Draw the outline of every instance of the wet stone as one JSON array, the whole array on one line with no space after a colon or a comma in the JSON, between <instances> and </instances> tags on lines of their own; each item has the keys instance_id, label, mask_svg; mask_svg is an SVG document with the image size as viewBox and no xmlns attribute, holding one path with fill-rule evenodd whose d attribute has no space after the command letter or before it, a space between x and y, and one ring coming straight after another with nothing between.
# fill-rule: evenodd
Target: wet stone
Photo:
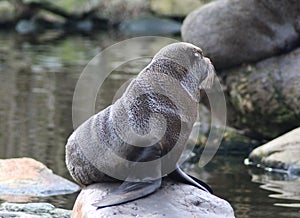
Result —
<instances>
[{"instance_id":1,"label":"wet stone","mask_svg":"<svg viewBox=\"0 0 300 218\"><path fill-rule=\"evenodd\" d=\"M43 164L33 159L29 158L16 158L14 159L0 159L0 198L6 200L12 199L17 196L35 196L49 196L65 194L69 194L75 192L79 190L79 186L55 174Z\"/></svg>"},{"instance_id":2,"label":"wet stone","mask_svg":"<svg viewBox=\"0 0 300 218\"><path fill-rule=\"evenodd\" d=\"M36 203L20 204L8 203L4 203L0 205L0 217L3 218L20 217L41 218L69 218L72 211L53 207L55 206L51 205L53 204L45 203Z\"/></svg>"},{"instance_id":3,"label":"wet stone","mask_svg":"<svg viewBox=\"0 0 300 218\"><path fill-rule=\"evenodd\" d=\"M268 170L279 171L281 170L289 172L291 174L295 174L300 175L300 128L297 128L259 147L252 151L249 157L250 162L254 163L261 167L268 169Z\"/></svg>"}]
</instances>

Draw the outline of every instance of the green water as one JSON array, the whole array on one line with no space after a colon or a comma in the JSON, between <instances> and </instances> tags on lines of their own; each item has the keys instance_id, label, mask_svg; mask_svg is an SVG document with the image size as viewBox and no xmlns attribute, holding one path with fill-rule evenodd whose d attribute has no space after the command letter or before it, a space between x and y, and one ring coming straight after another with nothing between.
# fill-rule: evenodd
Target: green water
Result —
<instances>
[{"instance_id":1,"label":"green water","mask_svg":"<svg viewBox=\"0 0 300 218\"><path fill-rule=\"evenodd\" d=\"M105 32L92 35L58 36L52 33L40 38L18 36L11 33L0 33L0 158L25 157L31 157L44 163L58 175L71 179L64 164L64 146L68 137L73 130L72 123L72 99L75 86L85 66L95 55L108 46L127 38L114 32ZM243 165L245 154L239 155L218 155L203 169L199 169L195 160L185 166L186 170L199 177L211 185L217 195L229 201L233 207L237 217L300 217L300 207L275 206L279 204L299 203L300 197L299 189L300 183L299 178L288 177L284 174L266 174ZM109 105L112 101L116 92L120 86L142 69L150 59L146 58L123 66L110 75L101 88L97 98L96 111ZM77 194L38 199L33 200L49 202L59 207L71 209ZM160 47L159 42L151 41L146 43L140 49L141 54L149 52L155 47ZM120 51L118 54L120 58L127 55L129 51ZM275 190L282 193L276 195Z\"/></svg>"}]
</instances>

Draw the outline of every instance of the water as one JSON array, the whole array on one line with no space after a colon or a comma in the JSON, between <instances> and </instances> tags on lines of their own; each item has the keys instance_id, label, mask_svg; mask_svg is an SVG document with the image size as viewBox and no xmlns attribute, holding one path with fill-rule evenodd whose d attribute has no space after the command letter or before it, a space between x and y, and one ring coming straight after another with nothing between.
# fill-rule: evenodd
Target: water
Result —
<instances>
[{"instance_id":1,"label":"water","mask_svg":"<svg viewBox=\"0 0 300 218\"><path fill-rule=\"evenodd\" d=\"M200 178L204 178L207 183L211 185L216 195L230 202L235 212L236 217L241 217L245 218L252 217L284 217L288 218L293 217L299 217L300 213L299 203L300 197L299 191L300 183L300 178L284 178L286 174L267 174L262 170L248 167L242 164L244 159L243 155L235 156L229 156L219 155L214 157L212 161L204 169L199 169L196 164L191 164L186 167L187 171L196 176L200 176ZM285 184L278 188L274 188L274 182L285 183ZM287 198L273 191L282 192L291 197ZM296 202L298 202L298 205L290 205ZM278 205L276 204L287 204L285 205Z\"/></svg>"},{"instance_id":2,"label":"water","mask_svg":"<svg viewBox=\"0 0 300 218\"><path fill-rule=\"evenodd\" d=\"M55 33L50 33L38 38L25 38L9 33L0 33L0 158L31 157L44 163L57 174L66 178L71 179L65 166L64 159L64 148L67 138L73 130L72 123L72 99L75 86L82 71L87 63L104 48L126 38L126 37L114 32L95 33L93 36L79 35L68 37ZM191 163L185 165L186 170L202 179L212 186L216 195L228 200L234 208L237 217L300 217L300 211L299 205L300 195L299 191L300 183L299 178L288 177L284 174L268 174L243 165L245 154L239 155L218 155L203 169L197 168L197 158L193 158ZM131 62L118 69L106 79L97 96L96 111L105 107L111 103L120 86L130 79L150 61L148 57L135 62ZM33 201L50 202L59 207L71 209L78 193L76 193L72 195L33 199ZM141 47L141 53L147 53L158 47L162 46L159 42L151 41ZM120 51L118 54L121 60L130 51ZM274 191L281 192L276 194Z\"/></svg>"}]
</instances>

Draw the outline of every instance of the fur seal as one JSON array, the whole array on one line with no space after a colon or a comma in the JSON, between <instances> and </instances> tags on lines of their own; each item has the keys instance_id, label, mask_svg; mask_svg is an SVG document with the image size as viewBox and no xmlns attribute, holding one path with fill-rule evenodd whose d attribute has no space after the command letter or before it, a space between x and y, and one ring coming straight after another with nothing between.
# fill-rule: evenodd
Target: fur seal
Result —
<instances>
[{"instance_id":1,"label":"fur seal","mask_svg":"<svg viewBox=\"0 0 300 218\"><path fill-rule=\"evenodd\" d=\"M206 191L212 192L208 185L184 173L178 166L178 161L184 149L197 117L197 110L200 97L200 90L208 86L212 85L214 68L209 59L204 56L201 49L191 44L182 42L168 45L160 50L154 57L149 65L143 69L129 85L124 93L116 102L90 118L78 127L69 138L66 147L66 165L74 180L83 185L94 183L120 180L124 181L118 189L109 194L104 198L93 205L99 208L120 204L143 197L152 193L161 186L161 178L167 174L171 177L198 187Z\"/></svg>"}]
</instances>

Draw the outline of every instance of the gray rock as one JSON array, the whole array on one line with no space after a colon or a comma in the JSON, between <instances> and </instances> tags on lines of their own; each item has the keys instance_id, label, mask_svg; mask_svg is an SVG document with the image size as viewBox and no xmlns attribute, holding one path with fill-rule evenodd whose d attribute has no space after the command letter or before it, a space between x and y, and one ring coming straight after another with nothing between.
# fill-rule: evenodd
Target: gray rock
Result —
<instances>
[{"instance_id":1,"label":"gray rock","mask_svg":"<svg viewBox=\"0 0 300 218\"><path fill-rule=\"evenodd\" d=\"M84 20L77 23L77 29L79 29L79 30L88 32L92 30L93 28L93 22L89 20Z\"/></svg>"},{"instance_id":2,"label":"gray rock","mask_svg":"<svg viewBox=\"0 0 300 218\"><path fill-rule=\"evenodd\" d=\"M233 109L234 113L228 116L229 124L239 128L249 128L252 136L258 138L272 139L300 125L299 117L300 115L300 61L300 48L287 54L275 57L250 65L248 65L226 71L226 80L228 99Z\"/></svg>"},{"instance_id":3,"label":"gray rock","mask_svg":"<svg viewBox=\"0 0 300 218\"><path fill-rule=\"evenodd\" d=\"M234 217L234 213L232 208L228 202L213 195L189 185L178 183L168 180L166 180L158 191L153 194L141 199L121 205L99 209L98 209L91 204L105 196L109 190L114 189L120 184L103 183L101 184L94 184L87 187L82 190L75 203L72 214L72 218L79 218L84 217L88 218L113 217L172 217L208 217L206 218L217 217L223 218L230 217Z\"/></svg>"},{"instance_id":4,"label":"gray rock","mask_svg":"<svg viewBox=\"0 0 300 218\"><path fill-rule=\"evenodd\" d=\"M11 3L8 2L10 1L0 1L0 25L2 24L14 22L16 19L17 18L15 14L15 9Z\"/></svg>"},{"instance_id":5,"label":"gray rock","mask_svg":"<svg viewBox=\"0 0 300 218\"><path fill-rule=\"evenodd\" d=\"M17 23L16 27L16 31L21 34L28 34L36 32L38 29L38 27L34 20L21 20Z\"/></svg>"},{"instance_id":6,"label":"gray rock","mask_svg":"<svg viewBox=\"0 0 300 218\"><path fill-rule=\"evenodd\" d=\"M21 0L19 1L12 1L18 13L18 17L25 17L29 20L33 18L41 20L56 28L57 28L66 23L65 28L71 28L74 22L76 26L78 21L79 22L78 26L79 30L91 30L91 25L87 23L88 18L94 24L104 28L108 27L108 21L112 24L116 24L126 20L148 15L150 14L150 4L148 0L107 0L79 1L75 0L71 1L50 0ZM29 29L29 23L25 23L26 25L17 28L21 30L25 29L25 32L33 32L31 26Z\"/></svg>"},{"instance_id":7,"label":"gray rock","mask_svg":"<svg viewBox=\"0 0 300 218\"><path fill-rule=\"evenodd\" d=\"M122 22L119 27L121 31L127 34L132 35L163 35L180 34L181 24L178 22L171 20L152 17L147 17L149 18L144 18Z\"/></svg>"},{"instance_id":8,"label":"gray rock","mask_svg":"<svg viewBox=\"0 0 300 218\"><path fill-rule=\"evenodd\" d=\"M150 14L150 5L148 0L95 0L96 3L94 8L96 9L95 15L100 18L102 18L110 20L110 22L114 24L119 23L125 20L135 19L136 18L145 16Z\"/></svg>"},{"instance_id":9,"label":"gray rock","mask_svg":"<svg viewBox=\"0 0 300 218\"><path fill-rule=\"evenodd\" d=\"M184 17L187 15L196 8L197 8L213 0L183 0L185 1L179 0L150 0L150 2L151 10L155 13L159 15L161 15L173 17Z\"/></svg>"},{"instance_id":10,"label":"gray rock","mask_svg":"<svg viewBox=\"0 0 300 218\"><path fill-rule=\"evenodd\" d=\"M52 204L46 203L34 203L22 204L6 203L2 203L0 207L0 217L3 218L17 217L24 218L69 218L71 214L70 210L61 209L59 208L55 208Z\"/></svg>"},{"instance_id":11,"label":"gray rock","mask_svg":"<svg viewBox=\"0 0 300 218\"><path fill-rule=\"evenodd\" d=\"M222 140L217 152L219 154L241 154L248 155L259 143L259 142L246 136L244 132L239 130L233 129L235 128L226 127ZM208 130L204 132L200 130L200 132L198 138L197 144L200 147L196 147L201 151L204 149L204 145L206 145L209 135L210 131L217 131L221 128L219 126L215 126L211 127L211 125ZM215 141L218 142L217 138Z\"/></svg>"},{"instance_id":12,"label":"gray rock","mask_svg":"<svg viewBox=\"0 0 300 218\"><path fill-rule=\"evenodd\" d=\"M182 37L184 41L192 43L202 48L205 54L210 58L217 69L223 69L238 65L247 62L255 62L290 50L299 44L299 27L300 5L298 0L277 1L269 0L223 0L212 2L194 11L188 15L183 24L182 31Z\"/></svg>"},{"instance_id":13,"label":"gray rock","mask_svg":"<svg viewBox=\"0 0 300 218\"><path fill-rule=\"evenodd\" d=\"M252 151L249 157L250 162L252 162L264 168L271 168L276 171L277 170L284 170L290 173L295 174L300 174L300 128L298 128L281 136L273 140L268 143L261 146Z\"/></svg>"},{"instance_id":14,"label":"gray rock","mask_svg":"<svg viewBox=\"0 0 300 218\"><path fill-rule=\"evenodd\" d=\"M108 19L114 23L120 22L126 19L131 19L149 13L150 9L149 0L96 0L90 1L74 0L70 1L52 0L51 3L56 7L61 9L65 12L69 14L73 14L82 15L90 12L94 13L90 13L100 18ZM42 0L29 0L32 1L36 1L43 2Z\"/></svg>"}]
</instances>

